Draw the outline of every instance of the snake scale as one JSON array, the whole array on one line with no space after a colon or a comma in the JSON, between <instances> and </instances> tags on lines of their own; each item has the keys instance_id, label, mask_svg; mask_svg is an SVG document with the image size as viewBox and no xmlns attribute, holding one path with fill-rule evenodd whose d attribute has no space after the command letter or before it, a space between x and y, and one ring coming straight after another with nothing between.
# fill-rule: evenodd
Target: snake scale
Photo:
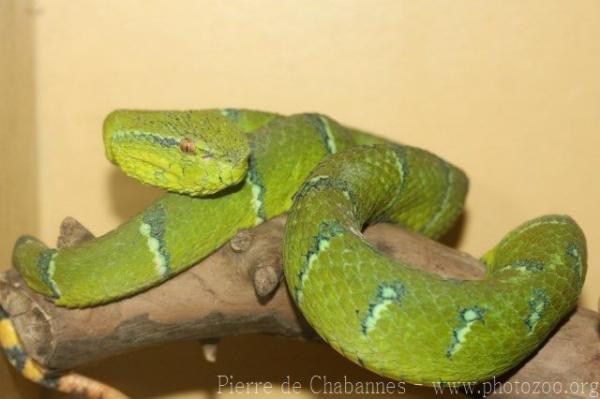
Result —
<instances>
[{"instance_id":1,"label":"snake scale","mask_svg":"<svg viewBox=\"0 0 600 399\"><path fill-rule=\"evenodd\" d=\"M14 264L30 287L53 300L58 306L87 307L120 299L163 282L219 248L241 228L249 228L289 210L284 239L284 270L289 290L307 320L325 341L347 358L379 374L412 383L428 385L460 381L483 381L508 371L535 350L576 303L586 274L586 246L583 232L569 216L547 215L527 222L513 230L482 258L487 268L484 281L445 279L392 260L366 241L361 232L365 225L380 222L393 222L435 239L445 233L461 213L469 182L461 170L425 150L397 144L342 125L321 114L280 115L249 110L225 109L197 111L154 111L120 110L108 115L104 125L106 156L132 178L171 191L137 216L103 236L68 249L51 249L30 235L18 239L14 251Z\"/></svg>"}]
</instances>

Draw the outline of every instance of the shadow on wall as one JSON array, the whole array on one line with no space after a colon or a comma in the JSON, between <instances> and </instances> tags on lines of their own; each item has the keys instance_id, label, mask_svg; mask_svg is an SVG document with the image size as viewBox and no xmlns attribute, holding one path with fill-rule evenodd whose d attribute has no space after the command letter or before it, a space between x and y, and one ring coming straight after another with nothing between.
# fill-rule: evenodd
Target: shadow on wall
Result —
<instances>
[{"instance_id":1,"label":"shadow on wall","mask_svg":"<svg viewBox=\"0 0 600 399\"><path fill-rule=\"evenodd\" d=\"M440 242L445 245L454 248L459 248L462 242L464 235L464 229L468 222L468 211L465 209L450 230L440 238Z\"/></svg>"},{"instance_id":2,"label":"shadow on wall","mask_svg":"<svg viewBox=\"0 0 600 399\"><path fill-rule=\"evenodd\" d=\"M163 195L165 191L145 185L134 179L129 177L118 169L114 168L111 172L109 180L109 189L112 213L113 211L123 222L129 219L139 213L148 205Z\"/></svg>"},{"instance_id":3,"label":"shadow on wall","mask_svg":"<svg viewBox=\"0 0 600 399\"><path fill-rule=\"evenodd\" d=\"M34 69L36 52L35 27L31 13L32 0L1 0L0 5L0 148L0 187L0 272L10 267L13 242L25 231L38 233L39 219L38 170L36 124L36 103L35 99L36 77ZM40 389L17 374L4 355L0 353L0 398L5 399L40 398Z\"/></svg>"}]
</instances>

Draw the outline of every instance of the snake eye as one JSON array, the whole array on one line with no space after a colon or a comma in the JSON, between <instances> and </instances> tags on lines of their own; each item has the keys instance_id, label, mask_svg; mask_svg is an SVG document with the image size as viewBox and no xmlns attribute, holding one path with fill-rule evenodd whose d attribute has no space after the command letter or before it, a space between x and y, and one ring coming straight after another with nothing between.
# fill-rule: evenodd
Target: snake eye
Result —
<instances>
[{"instance_id":1,"label":"snake eye","mask_svg":"<svg viewBox=\"0 0 600 399\"><path fill-rule=\"evenodd\" d=\"M180 141L179 146L180 150L184 153L190 154L194 154L196 153L196 149L195 145L193 141L187 138L184 138Z\"/></svg>"}]
</instances>

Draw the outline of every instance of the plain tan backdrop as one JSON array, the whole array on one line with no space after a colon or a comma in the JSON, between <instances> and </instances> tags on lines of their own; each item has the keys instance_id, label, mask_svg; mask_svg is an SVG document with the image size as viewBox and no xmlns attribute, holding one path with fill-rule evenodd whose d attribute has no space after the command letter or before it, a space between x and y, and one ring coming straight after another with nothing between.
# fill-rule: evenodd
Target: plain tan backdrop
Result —
<instances>
[{"instance_id":1,"label":"plain tan backdrop","mask_svg":"<svg viewBox=\"0 0 600 399\"><path fill-rule=\"evenodd\" d=\"M62 217L74 215L97 234L105 233L140 210L160 194L124 177L104 159L100 130L104 115L119 107L174 109L220 107L245 107L289 113L316 110L340 121L431 150L465 169L472 180L467 210L456 246L477 256L493 245L504 233L525 220L547 213L569 213L579 222L588 237L589 269L581 304L594 309L600 292L600 206L600 131L600 1L329 1L85 0L0 0L0 250L1 266L9 267L12 244L19 233L30 232L53 244ZM199 398L215 396L218 374L232 374L237 380L281 382L288 374L306 384L312 374L325 374L336 380L346 373L363 382L373 378L321 345L293 343L271 338L250 337L224 340L217 365L206 365L195 342L172 344L113 359L84 371L118 385L138 397ZM0 378L2 397L34 397L27 387L5 388L16 384L2 367ZM427 391L415 389L415 397L423 397Z\"/></svg>"}]
</instances>

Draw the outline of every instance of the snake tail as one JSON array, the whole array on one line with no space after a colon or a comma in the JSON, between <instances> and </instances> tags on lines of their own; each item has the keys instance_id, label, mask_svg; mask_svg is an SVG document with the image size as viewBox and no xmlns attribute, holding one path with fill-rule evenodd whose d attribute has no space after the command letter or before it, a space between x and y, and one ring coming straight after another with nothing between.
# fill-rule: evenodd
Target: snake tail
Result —
<instances>
[{"instance_id":1,"label":"snake tail","mask_svg":"<svg viewBox=\"0 0 600 399\"><path fill-rule=\"evenodd\" d=\"M6 357L11 365L22 375L27 379L37 384L68 394L78 395L90 399L128 399L128 396L113 388L105 384L90 378L73 372L61 373L46 368L42 366L34 360L26 353L16 332L16 329L8 313L0 305L0 345Z\"/></svg>"},{"instance_id":2,"label":"snake tail","mask_svg":"<svg viewBox=\"0 0 600 399\"><path fill-rule=\"evenodd\" d=\"M515 366L542 344L553 329L575 306L586 274L586 244L582 231L570 217L558 215L543 216L525 223L510 233L484 257L488 272L484 280L462 281L444 278L392 260L365 240L361 232L363 224L381 221L397 223L435 238L449 226L460 212L466 188L466 178L460 170L425 151L409 147L379 145L370 147L355 147L326 159L311 174L297 195L286 225L284 244L285 275L292 296L306 318L325 341L350 360L379 374L411 383L429 385L460 381L481 382L502 374Z\"/></svg>"}]
</instances>

